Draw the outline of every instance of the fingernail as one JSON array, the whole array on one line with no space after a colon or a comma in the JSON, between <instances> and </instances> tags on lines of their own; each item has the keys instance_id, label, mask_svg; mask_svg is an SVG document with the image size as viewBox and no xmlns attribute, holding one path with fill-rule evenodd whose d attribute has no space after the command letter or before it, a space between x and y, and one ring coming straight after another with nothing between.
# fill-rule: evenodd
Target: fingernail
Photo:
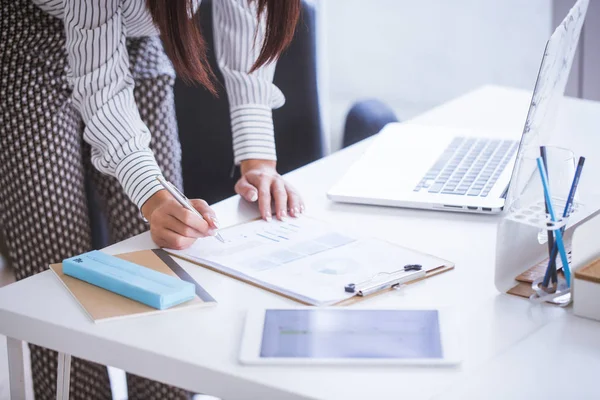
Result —
<instances>
[{"instance_id":1,"label":"fingernail","mask_svg":"<svg viewBox=\"0 0 600 400\"><path fill-rule=\"evenodd\" d=\"M306 206L302 205L300 207L300 213L303 213L305 211L305 207Z\"/></svg>"},{"instance_id":2,"label":"fingernail","mask_svg":"<svg viewBox=\"0 0 600 400\"><path fill-rule=\"evenodd\" d=\"M220 224L217 218L216 217L212 217L213 224L214 224L216 228L220 228Z\"/></svg>"},{"instance_id":3,"label":"fingernail","mask_svg":"<svg viewBox=\"0 0 600 400\"><path fill-rule=\"evenodd\" d=\"M250 198L251 203L252 202L256 202L258 199L258 194L255 192L254 191Z\"/></svg>"},{"instance_id":4,"label":"fingernail","mask_svg":"<svg viewBox=\"0 0 600 400\"><path fill-rule=\"evenodd\" d=\"M298 208L293 208L292 213L293 211L293 216L296 217L298 217L296 216L300 213L299 212Z\"/></svg>"},{"instance_id":5,"label":"fingernail","mask_svg":"<svg viewBox=\"0 0 600 400\"><path fill-rule=\"evenodd\" d=\"M211 230L207 230L209 231L207 232L209 236L216 236L217 232L217 230L213 229L209 229Z\"/></svg>"},{"instance_id":6,"label":"fingernail","mask_svg":"<svg viewBox=\"0 0 600 400\"><path fill-rule=\"evenodd\" d=\"M265 218L267 222L271 222L272 221L272 217L271 214L267 214Z\"/></svg>"},{"instance_id":7,"label":"fingernail","mask_svg":"<svg viewBox=\"0 0 600 400\"><path fill-rule=\"evenodd\" d=\"M280 213L281 217L282 220L286 219L287 215L287 211L286 210L282 210Z\"/></svg>"}]
</instances>

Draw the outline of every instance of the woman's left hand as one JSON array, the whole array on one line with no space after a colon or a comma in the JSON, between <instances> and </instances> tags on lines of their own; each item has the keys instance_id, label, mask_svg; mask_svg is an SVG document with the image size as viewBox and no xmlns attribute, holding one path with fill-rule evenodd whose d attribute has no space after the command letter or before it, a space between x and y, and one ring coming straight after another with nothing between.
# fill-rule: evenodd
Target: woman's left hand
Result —
<instances>
[{"instance_id":1,"label":"woman's left hand","mask_svg":"<svg viewBox=\"0 0 600 400\"><path fill-rule=\"evenodd\" d=\"M280 221L288 215L295 217L299 216L304 210L304 204L301 198L293 187L286 182L276 171L276 162L268 160L246 160L241 162L241 177L235 185L235 191L246 200L250 202L258 202L261 217L269 222L274 214Z\"/></svg>"}]
</instances>

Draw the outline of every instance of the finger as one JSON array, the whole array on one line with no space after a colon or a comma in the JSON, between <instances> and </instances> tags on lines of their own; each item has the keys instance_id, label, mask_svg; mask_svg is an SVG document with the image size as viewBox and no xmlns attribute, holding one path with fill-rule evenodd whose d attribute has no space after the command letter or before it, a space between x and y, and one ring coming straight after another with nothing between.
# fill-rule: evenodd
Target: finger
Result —
<instances>
[{"instance_id":1,"label":"finger","mask_svg":"<svg viewBox=\"0 0 600 400\"><path fill-rule=\"evenodd\" d=\"M210 228L215 230L219 228L219 222L215 212L208 204L206 201L199 199L193 199L189 201L195 209L200 213L205 221L209 224Z\"/></svg>"},{"instance_id":2,"label":"finger","mask_svg":"<svg viewBox=\"0 0 600 400\"><path fill-rule=\"evenodd\" d=\"M301 212L301 207L303 207L303 203L302 199L294 189L290 185L286 184L286 187L288 199L288 206L291 217L298 217Z\"/></svg>"},{"instance_id":3,"label":"finger","mask_svg":"<svg viewBox=\"0 0 600 400\"><path fill-rule=\"evenodd\" d=\"M256 202L258 199L258 193L257 188L253 185L249 183L245 176L241 178L236 182L235 189L236 193L243 197L246 200L250 202Z\"/></svg>"},{"instance_id":4,"label":"finger","mask_svg":"<svg viewBox=\"0 0 600 400\"><path fill-rule=\"evenodd\" d=\"M287 192L283 180L280 178L276 178L273 182L271 188L271 193L274 200L275 206L275 213L278 219L282 220L287 217L288 199Z\"/></svg>"},{"instance_id":5,"label":"finger","mask_svg":"<svg viewBox=\"0 0 600 400\"><path fill-rule=\"evenodd\" d=\"M190 226L185 224L176 218L170 215L167 215L162 222L162 227L167 229L183 237L196 239L198 238L207 236L206 234L197 230Z\"/></svg>"},{"instance_id":6,"label":"finger","mask_svg":"<svg viewBox=\"0 0 600 400\"><path fill-rule=\"evenodd\" d=\"M196 239L182 236L168 229L164 228L160 228L156 234L153 234L154 240L158 246L166 248L170 248L178 250L182 250L188 248L194 243Z\"/></svg>"},{"instance_id":7,"label":"finger","mask_svg":"<svg viewBox=\"0 0 600 400\"><path fill-rule=\"evenodd\" d=\"M259 185L258 192L259 197L258 200L259 210L263 219L267 221L271 221L272 217L271 204L271 193L270 188L272 180L270 179L262 179Z\"/></svg>"},{"instance_id":8,"label":"finger","mask_svg":"<svg viewBox=\"0 0 600 400\"><path fill-rule=\"evenodd\" d=\"M207 235L210 228L209 224L205 220L195 213L189 210L178 204L174 204L166 210L168 215L171 215L183 223L206 235Z\"/></svg>"}]
</instances>

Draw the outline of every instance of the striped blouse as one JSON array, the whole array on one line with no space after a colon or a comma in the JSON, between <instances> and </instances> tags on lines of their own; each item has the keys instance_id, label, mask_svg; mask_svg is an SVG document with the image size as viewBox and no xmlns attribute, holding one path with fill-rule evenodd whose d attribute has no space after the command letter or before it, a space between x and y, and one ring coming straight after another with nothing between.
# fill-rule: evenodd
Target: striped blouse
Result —
<instances>
[{"instance_id":1,"label":"striped blouse","mask_svg":"<svg viewBox=\"0 0 600 400\"><path fill-rule=\"evenodd\" d=\"M99 171L116 177L130 198L139 207L160 188L155 176L161 173L149 145L151 134L141 119L133 95L134 82L130 72L125 38L159 35L143 0L33 0L41 9L64 21L69 67L68 77L73 87L73 99L85 122L84 140L92 146L92 163ZM276 63L269 64L249 75L248 72L258 56L264 36L264 21L257 22L255 2L244 0L214 0L213 7L215 50L219 66L224 77L229 102L233 136L234 157L237 164L246 159L276 159L272 114L272 109L282 106L285 100L280 90L272 82ZM175 73L169 64L169 74Z\"/></svg>"}]
</instances>

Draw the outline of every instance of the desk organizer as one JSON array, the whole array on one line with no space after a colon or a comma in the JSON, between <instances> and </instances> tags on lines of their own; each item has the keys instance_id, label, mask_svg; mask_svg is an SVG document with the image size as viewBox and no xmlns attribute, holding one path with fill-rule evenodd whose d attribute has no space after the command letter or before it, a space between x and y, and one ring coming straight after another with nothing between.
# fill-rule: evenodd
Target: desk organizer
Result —
<instances>
[{"instance_id":1,"label":"desk organizer","mask_svg":"<svg viewBox=\"0 0 600 400\"><path fill-rule=\"evenodd\" d=\"M518 223L520 223L538 228L542 231L555 230L565 227L568 222L568 218L560 218L555 222L551 221L550 217L546 214L544 201L534 201L524 202L522 200L514 203L509 207L506 218ZM555 209L562 211L564 208L564 202L554 200ZM572 216L577 212L581 205L580 203L574 203L571 215ZM544 240L540 240L540 242L544 242L547 238Z\"/></svg>"},{"instance_id":2,"label":"desk organizer","mask_svg":"<svg viewBox=\"0 0 600 400\"><path fill-rule=\"evenodd\" d=\"M558 229L567 225L569 218L563 218L563 211L565 207L570 186L575 171L574 158L567 162L557 162L547 168L549 171L548 176L552 193L552 203L558 220L552 222L545 209L545 200L543 187L537 167L536 161L537 156L532 154L530 149L529 154L518 160L515 168L517 172L511 181L507 198L506 211L506 218L515 222L539 228L541 232ZM572 203L570 217L574 216L582 209L583 205L579 200L577 193ZM540 243L544 242L545 237L545 233L540 236ZM570 152L566 148L561 151Z\"/></svg>"},{"instance_id":3,"label":"desk organizer","mask_svg":"<svg viewBox=\"0 0 600 400\"><path fill-rule=\"evenodd\" d=\"M553 232L555 238L563 235L569 219L575 216L583 206L578 200L577 187L585 159L581 157L576 167L574 154L570 149L550 146L536 148L531 147L523 151L516 161L515 172L507 195L506 206L506 219L518 223L538 229L537 239L538 243L543 244L548 242L548 232ZM547 287L542 286L543 277L533 280L530 290L532 294L529 299L536 302L549 302L563 306L570 304L571 300L571 291L569 286L573 278L565 271L565 277L558 274L557 281ZM564 252L558 254L556 258L557 269L561 268L568 257ZM553 209L553 218L550 218L549 209ZM546 200L551 201L551 206L546 207ZM521 294L526 293L523 287ZM542 180L541 171L544 176Z\"/></svg>"}]
</instances>

